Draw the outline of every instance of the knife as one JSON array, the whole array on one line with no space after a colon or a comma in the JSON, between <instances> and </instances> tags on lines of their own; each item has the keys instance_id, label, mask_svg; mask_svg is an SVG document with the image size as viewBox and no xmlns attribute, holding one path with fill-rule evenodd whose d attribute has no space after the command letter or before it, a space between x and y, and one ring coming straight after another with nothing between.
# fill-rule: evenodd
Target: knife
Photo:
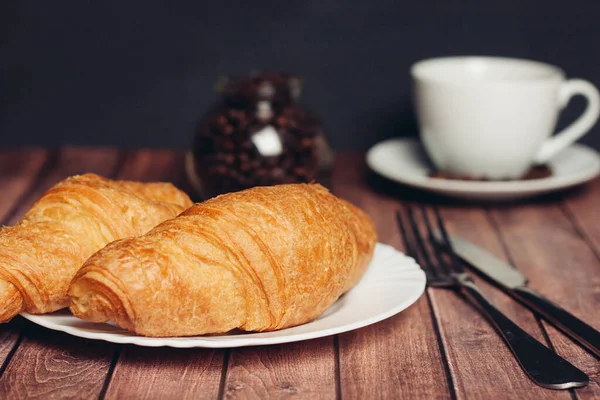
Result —
<instances>
[{"instance_id":1,"label":"knife","mask_svg":"<svg viewBox=\"0 0 600 400\"><path fill-rule=\"evenodd\" d=\"M454 251L462 260L490 279L498 284L510 295L551 323L595 355L600 358L600 332L527 286L527 278L516 269L487 251L466 240L452 234L450 241Z\"/></svg>"}]
</instances>

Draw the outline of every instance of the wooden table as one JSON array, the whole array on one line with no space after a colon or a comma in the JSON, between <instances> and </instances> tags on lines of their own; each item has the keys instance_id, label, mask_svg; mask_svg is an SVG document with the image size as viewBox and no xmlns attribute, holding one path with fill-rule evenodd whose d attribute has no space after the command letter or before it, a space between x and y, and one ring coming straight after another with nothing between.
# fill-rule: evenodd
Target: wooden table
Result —
<instances>
[{"instance_id":1,"label":"wooden table","mask_svg":"<svg viewBox=\"0 0 600 400\"><path fill-rule=\"evenodd\" d=\"M483 288L496 304L527 331L590 375L592 382L585 388L570 392L546 390L535 386L526 378L501 340L480 315L453 293L439 289L429 289L417 303L395 317L365 328L331 337L290 344L222 350L198 349L148 348L86 340L38 327L20 317L0 327L0 399L27 398L103 398L118 399L141 398L284 398L288 397L364 399L379 398L472 398L479 399L524 398L582 399L600 398L600 361L578 347L556 330L491 286L481 282ZM374 218L382 242L403 248L392 217L402 200L437 202L451 230L481 245L515 265L530 278L531 286L600 329L600 179L569 193L522 203L483 206L454 203L390 185L380 180L366 179L362 155L340 154L330 182L333 191L361 207ZM121 151L113 149L65 148L58 151L30 150L0 152L0 221L13 225L45 190L66 176L86 172L93 172L114 178L142 180L168 180L184 188L183 152L155 150Z\"/></svg>"}]
</instances>

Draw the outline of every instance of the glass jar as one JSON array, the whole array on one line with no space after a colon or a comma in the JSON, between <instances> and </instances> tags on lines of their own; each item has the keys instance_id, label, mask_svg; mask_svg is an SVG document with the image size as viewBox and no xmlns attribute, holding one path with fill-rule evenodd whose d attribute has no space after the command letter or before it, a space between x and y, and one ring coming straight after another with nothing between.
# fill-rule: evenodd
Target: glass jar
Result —
<instances>
[{"instance_id":1,"label":"glass jar","mask_svg":"<svg viewBox=\"0 0 600 400\"><path fill-rule=\"evenodd\" d=\"M186 158L186 171L191 184L202 198L208 198L220 194L258 186L317 181L321 173L327 173L333 163L333 153L325 138L320 122L297 102L301 91L301 80L292 76L272 73L254 76L226 83L222 90L222 97L200 121L195 132L193 147Z\"/></svg>"}]
</instances>

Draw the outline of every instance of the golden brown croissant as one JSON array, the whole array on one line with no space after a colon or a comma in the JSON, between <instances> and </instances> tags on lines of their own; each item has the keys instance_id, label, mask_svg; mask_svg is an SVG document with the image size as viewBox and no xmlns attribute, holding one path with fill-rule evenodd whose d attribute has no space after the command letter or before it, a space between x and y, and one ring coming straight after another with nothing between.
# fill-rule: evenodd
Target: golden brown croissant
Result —
<instances>
[{"instance_id":1,"label":"golden brown croissant","mask_svg":"<svg viewBox=\"0 0 600 400\"><path fill-rule=\"evenodd\" d=\"M88 174L69 178L59 183L44 194L32 207L18 225L0 228L0 321L7 321L23 310L32 313L45 313L69 306L67 289L76 272L88 257L111 241L143 234L159 223L178 214L193 204L188 196L169 183L144 183L121 181L112 181L93 174Z\"/></svg>"},{"instance_id":2,"label":"golden brown croissant","mask_svg":"<svg viewBox=\"0 0 600 400\"><path fill-rule=\"evenodd\" d=\"M362 211L329 193L325 188L316 184L296 184L256 188L220 196L192 207L176 218L162 223L144 236L113 242L91 257L78 272L69 290L72 313L78 317L95 322L113 321L121 327L145 336L185 336L224 332L237 328L248 331L274 330L305 323L319 316L345 292L358 282L370 262L376 241L376 234L372 222Z\"/></svg>"}]
</instances>

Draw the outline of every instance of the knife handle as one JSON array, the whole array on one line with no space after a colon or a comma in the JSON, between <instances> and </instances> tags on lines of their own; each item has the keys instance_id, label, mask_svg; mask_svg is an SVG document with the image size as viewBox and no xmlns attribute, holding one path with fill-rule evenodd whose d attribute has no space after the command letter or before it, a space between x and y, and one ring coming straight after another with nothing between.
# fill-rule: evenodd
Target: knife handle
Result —
<instances>
[{"instance_id":1,"label":"knife handle","mask_svg":"<svg viewBox=\"0 0 600 400\"><path fill-rule=\"evenodd\" d=\"M515 297L552 324L593 353L596 357L600 357L600 332L533 290L527 287L518 287L513 289Z\"/></svg>"},{"instance_id":2,"label":"knife handle","mask_svg":"<svg viewBox=\"0 0 600 400\"><path fill-rule=\"evenodd\" d=\"M589 383L589 377L583 372L574 366L531 336L496 308L482 293L477 287L468 274L458 274L457 281L462 293L472 302L476 305L479 310L491 323L504 340L524 371L534 382L543 387L551 389L566 389L585 386Z\"/></svg>"}]
</instances>

